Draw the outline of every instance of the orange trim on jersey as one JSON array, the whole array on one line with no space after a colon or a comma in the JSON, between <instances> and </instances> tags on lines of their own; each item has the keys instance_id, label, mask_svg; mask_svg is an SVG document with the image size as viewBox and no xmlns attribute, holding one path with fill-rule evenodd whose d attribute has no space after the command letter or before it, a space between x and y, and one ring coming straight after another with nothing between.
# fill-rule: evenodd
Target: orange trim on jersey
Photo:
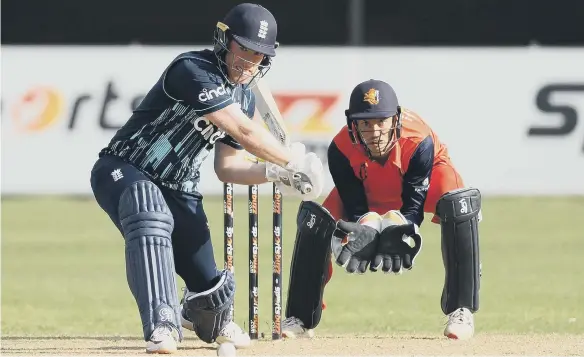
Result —
<instances>
[{"instance_id":1,"label":"orange trim on jersey","mask_svg":"<svg viewBox=\"0 0 584 357\"><path fill-rule=\"evenodd\" d=\"M402 205L402 178L407 171L412 157L420 143L429 136L433 138L434 148L434 166L444 164L452 166L446 147L440 141L438 137L419 115L407 109L402 109L402 128L401 135L391 152L386 163L382 165L375 161L369 159L362 145L352 143L345 125L333 140L340 151L348 159L356 177L362 180L367 197L369 210L382 214L391 209L400 209ZM328 165L335 165L332 161Z\"/></svg>"},{"instance_id":2,"label":"orange trim on jersey","mask_svg":"<svg viewBox=\"0 0 584 357\"><path fill-rule=\"evenodd\" d=\"M447 149L440 141L438 137L419 115L408 109L402 109L402 127L400 139L390 153L388 161L398 168L402 175L407 171L411 157L421 141L425 139L428 135L432 136L434 144L435 159L433 164L442 163L449 163L450 159L448 155ZM368 157L362 145L352 143L349 136L346 124L337 134L333 140L341 152L349 159L357 177L360 177L360 170L362 165L371 161Z\"/></svg>"}]
</instances>

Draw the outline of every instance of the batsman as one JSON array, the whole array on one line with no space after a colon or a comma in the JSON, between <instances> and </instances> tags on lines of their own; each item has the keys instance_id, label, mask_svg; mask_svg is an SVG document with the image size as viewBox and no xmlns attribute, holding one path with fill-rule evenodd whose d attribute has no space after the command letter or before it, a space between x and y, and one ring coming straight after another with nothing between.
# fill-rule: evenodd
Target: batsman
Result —
<instances>
[{"instance_id":1,"label":"batsman","mask_svg":"<svg viewBox=\"0 0 584 357\"><path fill-rule=\"evenodd\" d=\"M419 232L425 212L433 214L432 222L441 226L441 246L445 277L441 298L441 307L448 320L443 334L452 339L468 339L474 335L474 313L478 311L480 272L478 223L481 215L481 195L478 189L467 187L451 161L447 150L433 130L415 112L401 107L394 89L388 83L378 80L368 80L356 86L351 93L349 107L345 112L346 124L334 138L328 149L328 164L335 186L321 206L313 202L301 202L297 219L297 234L291 265L286 315L282 328L282 335L289 338L313 336L325 305L323 301L324 288L332 276L332 259L349 273L364 273L368 270L399 274L412 268L422 246L422 238Z\"/></svg>"},{"instance_id":2,"label":"batsman","mask_svg":"<svg viewBox=\"0 0 584 357\"><path fill-rule=\"evenodd\" d=\"M322 165L315 153L305 153L302 146L294 145L294 154L262 126L252 87L270 68L278 46L276 19L266 8L256 4L242 3L231 9L215 28L213 49L185 52L177 55L166 67L127 122L101 151L91 173L91 186L97 202L110 218L124 239L127 282L137 305L147 353L173 353L182 339L182 327L193 331L204 342L232 343L238 348L249 346L251 338L232 320L230 312L236 288L234 277L229 271L216 269L208 221L203 206L203 196L199 189L201 165L214 149L214 171L220 181L246 185L274 182L279 186L288 186L289 192L305 199L314 199L322 190ZM175 272L183 279L186 285L182 302L178 299ZM266 161L259 163L250 163L242 149Z\"/></svg>"}]
</instances>

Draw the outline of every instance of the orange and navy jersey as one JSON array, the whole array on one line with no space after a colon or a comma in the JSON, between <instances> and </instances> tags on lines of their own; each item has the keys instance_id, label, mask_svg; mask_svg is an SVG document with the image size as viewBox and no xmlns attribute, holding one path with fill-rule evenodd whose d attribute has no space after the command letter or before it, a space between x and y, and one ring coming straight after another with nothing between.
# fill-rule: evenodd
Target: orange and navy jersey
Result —
<instances>
[{"instance_id":1,"label":"orange and navy jersey","mask_svg":"<svg viewBox=\"0 0 584 357\"><path fill-rule=\"evenodd\" d=\"M330 172L343 204L345 212L344 216L351 220L356 221L358 217L370 211L374 211L383 214L390 207L397 207L389 209L399 209L409 221L420 225L424 217L424 207L433 167L440 164L451 164L447 150L430 127L416 113L404 108L401 115L402 121L401 135L384 165L370 159L361 144L352 144L346 125L335 137L328 148L328 163Z\"/></svg>"}]
</instances>

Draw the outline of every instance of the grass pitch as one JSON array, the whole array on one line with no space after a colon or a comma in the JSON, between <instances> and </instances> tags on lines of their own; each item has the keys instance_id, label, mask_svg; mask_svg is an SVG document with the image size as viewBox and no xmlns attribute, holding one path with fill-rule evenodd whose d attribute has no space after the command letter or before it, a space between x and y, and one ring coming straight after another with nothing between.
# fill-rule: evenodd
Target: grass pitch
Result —
<instances>
[{"instance_id":1,"label":"grass pitch","mask_svg":"<svg viewBox=\"0 0 584 357\"><path fill-rule=\"evenodd\" d=\"M13 336L52 336L141 335L141 326L138 312L126 282L123 240L107 217L92 199L78 198L33 197L2 199L2 336L9 339ZM584 225L584 197L544 198L486 198L483 205L484 220L480 225L482 272L480 310L475 319L477 335L543 333L584 334ZM445 321L440 308L440 298L444 277L440 248L440 229L427 216L421 230L424 240L424 247L413 269L400 276L380 273L349 275L337 267L325 293L326 309L317 333L326 335L345 334L384 334L401 333L440 336ZM269 336L271 329L271 197L260 197L260 331ZM247 246L247 230L246 197L235 197L235 263L238 288L235 319L239 324L247 326ZM284 269L284 305L288 284L288 271L295 234L295 217L299 201L286 199L284 203L283 265ZM208 196L204 201L212 230L216 257L219 267L223 265L222 198Z\"/></svg>"}]
</instances>

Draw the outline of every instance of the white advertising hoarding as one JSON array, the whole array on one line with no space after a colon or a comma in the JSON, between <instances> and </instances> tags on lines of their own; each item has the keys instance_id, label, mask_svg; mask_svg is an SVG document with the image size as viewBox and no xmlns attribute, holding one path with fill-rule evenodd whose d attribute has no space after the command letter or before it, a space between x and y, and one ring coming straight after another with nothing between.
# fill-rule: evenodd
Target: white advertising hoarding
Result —
<instances>
[{"instance_id":1,"label":"white advertising hoarding","mask_svg":"<svg viewBox=\"0 0 584 357\"><path fill-rule=\"evenodd\" d=\"M453 161L468 185L478 186L484 194L518 195L549 194L584 194L584 49L496 48L475 49L371 48L281 48L266 78L293 133L293 140L300 140L326 160L326 148L345 121L343 113L352 89L357 83L372 78L385 80L395 88L402 105L419 113L435 130L442 141L447 145ZM99 151L130 116L132 108L157 80L164 68L178 53L197 48L183 47L24 47L2 46L2 194L90 194L89 175ZM220 194L223 186L214 176L211 155L203 166L200 190L203 194ZM327 176L326 195L332 186L332 180ZM270 185L263 185L262 192L270 192Z\"/></svg>"}]
</instances>

